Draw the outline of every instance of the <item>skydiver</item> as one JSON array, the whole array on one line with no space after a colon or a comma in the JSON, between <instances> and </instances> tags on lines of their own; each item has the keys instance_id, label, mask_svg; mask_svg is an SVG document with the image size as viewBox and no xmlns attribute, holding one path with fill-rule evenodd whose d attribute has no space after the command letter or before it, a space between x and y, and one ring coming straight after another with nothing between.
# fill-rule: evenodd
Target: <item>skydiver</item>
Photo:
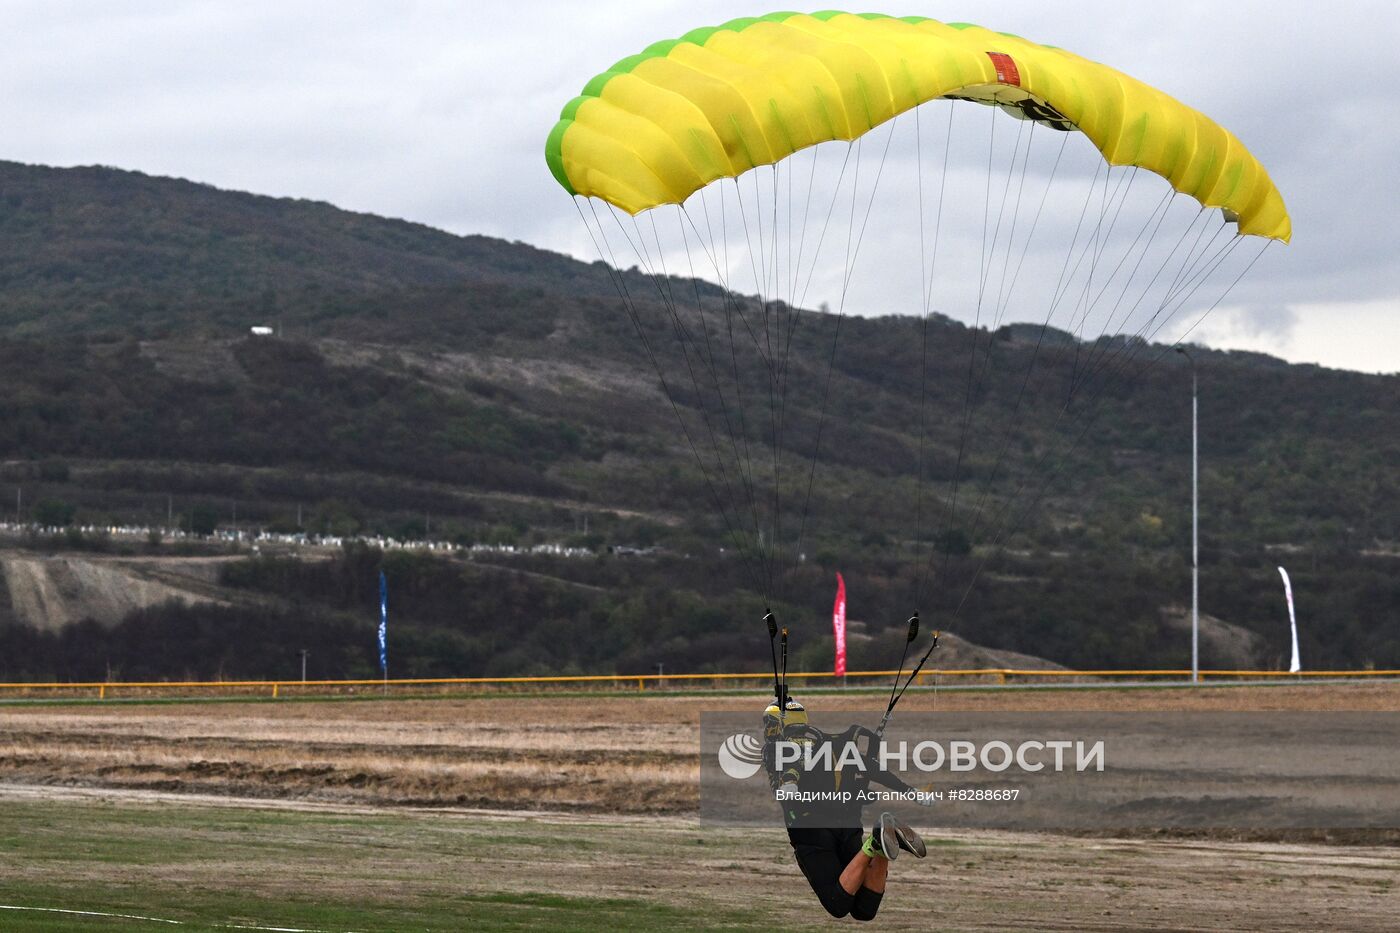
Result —
<instances>
[{"instance_id":1,"label":"skydiver","mask_svg":"<svg viewBox=\"0 0 1400 933\"><path fill-rule=\"evenodd\" d=\"M914 793L915 789L890 772L876 768L809 769L779 768L775 751L779 739L810 746L856 740L860 733L874 735L856 725L834 737L810 726L804 706L789 696L783 711L775 698L764 711L765 740L764 759L772 789L787 787L806 792L852 791L849 804L831 800L821 805L784 801L784 817L795 858L817 897L830 915L865 921L875 918L885 890L889 862L903 850L923 859L927 846L913 829L888 812L882 813L867 836L862 826L862 805L857 793L873 781L899 792Z\"/></svg>"}]
</instances>

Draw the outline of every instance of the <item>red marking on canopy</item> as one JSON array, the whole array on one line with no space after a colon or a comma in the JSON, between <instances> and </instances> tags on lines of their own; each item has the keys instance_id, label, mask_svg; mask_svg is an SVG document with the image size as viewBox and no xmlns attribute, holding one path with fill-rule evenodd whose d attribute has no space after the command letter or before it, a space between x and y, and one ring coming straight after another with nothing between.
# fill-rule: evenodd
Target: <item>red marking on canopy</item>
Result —
<instances>
[{"instance_id":1,"label":"red marking on canopy","mask_svg":"<svg viewBox=\"0 0 1400 933\"><path fill-rule=\"evenodd\" d=\"M1010 55L1004 53L988 51L987 54L996 68L996 76L998 81L1005 84L1016 86L1020 86L1020 75L1016 64Z\"/></svg>"}]
</instances>

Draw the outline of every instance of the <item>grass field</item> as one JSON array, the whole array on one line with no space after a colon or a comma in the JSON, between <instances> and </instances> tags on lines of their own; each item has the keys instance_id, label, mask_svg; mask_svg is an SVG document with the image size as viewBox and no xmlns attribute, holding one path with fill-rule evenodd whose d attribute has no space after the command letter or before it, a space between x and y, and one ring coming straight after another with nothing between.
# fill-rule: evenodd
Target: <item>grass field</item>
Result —
<instances>
[{"instance_id":1,"label":"grass field","mask_svg":"<svg viewBox=\"0 0 1400 933\"><path fill-rule=\"evenodd\" d=\"M182 703L9 707L0 710L0 931L290 929L325 931L822 929L831 927L795 866L783 832L715 828L695 821L696 725L700 709L753 707L753 698L645 698L439 700L336 703ZM932 826L930 858L896 862L878 925L893 930L1393 929L1400 912L1400 851L1379 839L1344 845L1173 838L1119 839L983 832L940 833ZM1400 686L1368 685L1177 691L1076 691L919 695L912 705L942 709L1400 708ZM870 698L823 698L822 706L869 706Z\"/></svg>"},{"instance_id":2,"label":"grass field","mask_svg":"<svg viewBox=\"0 0 1400 933\"><path fill-rule=\"evenodd\" d=\"M715 910L696 896L647 897L643 881L590 888L589 874L569 866L615 859L621 867L662 860L673 845L689 844L702 856L710 853L693 831L633 832L630 826L548 822L534 819L334 809L248 808L203 801L57 796L5 799L0 824L0 904L150 917L149 921L33 911L0 911L0 929L22 931L86 929L170 930L172 919L191 929L221 929L232 925L369 931L551 928L565 930L665 929L736 926L751 920L739 906Z\"/></svg>"}]
</instances>

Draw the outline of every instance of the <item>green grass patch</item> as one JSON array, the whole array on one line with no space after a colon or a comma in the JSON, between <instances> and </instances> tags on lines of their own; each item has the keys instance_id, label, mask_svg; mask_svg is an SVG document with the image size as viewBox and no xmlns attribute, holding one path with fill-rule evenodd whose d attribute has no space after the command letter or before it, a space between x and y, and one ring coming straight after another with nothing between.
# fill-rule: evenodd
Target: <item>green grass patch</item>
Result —
<instances>
[{"instance_id":1,"label":"green grass patch","mask_svg":"<svg viewBox=\"0 0 1400 933\"><path fill-rule=\"evenodd\" d=\"M581 931L632 929L700 930L746 928L763 920L752 912L707 903L680 884L665 893L644 893L655 865L675 866L675 847L694 844L696 830L660 827L641 833L635 825L399 812L345 813L210 805L197 802L126 803L19 799L0 806L0 905L48 910L0 910L0 931L226 930L235 925L329 931L437 931L547 929ZM592 880L574 879L581 865Z\"/></svg>"}]
</instances>

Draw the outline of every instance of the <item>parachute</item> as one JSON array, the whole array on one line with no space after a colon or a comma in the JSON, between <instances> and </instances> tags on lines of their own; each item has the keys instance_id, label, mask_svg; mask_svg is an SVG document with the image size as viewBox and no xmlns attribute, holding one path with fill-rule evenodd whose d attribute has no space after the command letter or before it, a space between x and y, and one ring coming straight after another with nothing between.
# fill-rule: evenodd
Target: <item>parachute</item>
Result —
<instances>
[{"instance_id":1,"label":"parachute","mask_svg":"<svg viewBox=\"0 0 1400 933\"><path fill-rule=\"evenodd\" d=\"M789 12L736 20L655 44L593 78L565 110L547 141L546 159L556 179L569 193L600 198L632 214L665 204L677 204L708 183L782 160L821 141L852 140L922 103L941 98L984 102L1058 129L1083 131L1111 166L1139 166L1167 179L1177 191L1225 212L1243 233L1288 241L1292 229L1282 198L1262 166L1231 133L1196 111L1133 78L1068 52L969 24L945 24L931 19L829 11L807 15Z\"/></svg>"},{"instance_id":2,"label":"parachute","mask_svg":"<svg viewBox=\"0 0 1400 933\"><path fill-rule=\"evenodd\" d=\"M1231 132L1157 88L1068 51L965 23L829 11L741 18L654 44L593 77L564 108L545 145L547 167L570 195L665 392L721 527L766 603L783 596L784 580L803 559L819 464L838 472L827 437L831 394L853 381L839 364L844 319L858 289L877 290L876 310L918 312L919 363L890 379L917 419L909 540L916 551L932 540L980 560L951 616L961 608L984 565L1038 503L1099 410L1146 355L1162 356L1152 342L1185 309L1209 315L1274 240L1288 242L1292 227L1282 196L1261 164ZM1029 400L1058 397L1054 423L1064 442L1055 449L1023 450L1017 439ZM966 366L944 373L929 367L930 339L966 347ZM869 457L905 443L871 427L844 425ZM864 243L884 236L879 276L855 275ZM915 617L936 569L936 545L929 545L911 601ZM930 399L957 399L957 419L928 419ZM837 304L828 315L803 311L814 286ZM1028 346L1017 355L996 351L996 335L1010 333ZM1042 308L1032 325L1004 323L1034 303ZM1067 377L1045 370L1045 361L1073 354ZM968 539L924 531L927 520Z\"/></svg>"}]
</instances>

